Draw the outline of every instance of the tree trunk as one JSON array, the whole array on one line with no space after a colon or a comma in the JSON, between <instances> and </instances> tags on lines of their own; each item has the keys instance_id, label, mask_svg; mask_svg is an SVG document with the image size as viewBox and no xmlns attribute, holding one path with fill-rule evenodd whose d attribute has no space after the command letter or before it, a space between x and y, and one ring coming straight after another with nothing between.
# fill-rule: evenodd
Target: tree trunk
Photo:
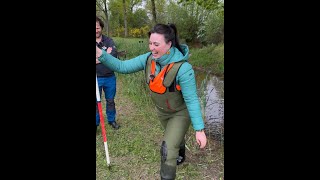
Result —
<instances>
[{"instance_id":1,"label":"tree trunk","mask_svg":"<svg viewBox=\"0 0 320 180\"><path fill-rule=\"evenodd\" d=\"M128 36L127 23L127 16L126 5L125 0L123 0L123 4L124 16L124 31L125 35L123 36L127 37Z\"/></svg>"},{"instance_id":2,"label":"tree trunk","mask_svg":"<svg viewBox=\"0 0 320 180\"><path fill-rule=\"evenodd\" d=\"M108 13L107 4L106 0L104 0L104 13L106 18L105 23L105 27L107 35L108 37L109 35L109 24Z\"/></svg>"},{"instance_id":3,"label":"tree trunk","mask_svg":"<svg viewBox=\"0 0 320 180\"><path fill-rule=\"evenodd\" d=\"M156 12L155 1L153 0L151 0L152 10L152 18L153 16L152 22L154 26L157 22L156 16Z\"/></svg>"}]
</instances>

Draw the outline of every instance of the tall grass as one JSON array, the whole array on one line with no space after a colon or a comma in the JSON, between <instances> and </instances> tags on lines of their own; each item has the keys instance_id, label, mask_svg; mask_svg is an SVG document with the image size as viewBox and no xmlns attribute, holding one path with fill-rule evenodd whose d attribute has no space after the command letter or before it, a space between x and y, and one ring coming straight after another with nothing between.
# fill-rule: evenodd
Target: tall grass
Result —
<instances>
[{"instance_id":1,"label":"tall grass","mask_svg":"<svg viewBox=\"0 0 320 180\"><path fill-rule=\"evenodd\" d=\"M200 49L196 48L194 48L190 49L191 56L190 57L190 63L194 66L200 67L206 71L219 76L223 76L224 74L224 44L219 44L217 45L214 44L207 46Z\"/></svg>"},{"instance_id":2,"label":"tall grass","mask_svg":"<svg viewBox=\"0 0 320 180\"><path fill-rule=\"evenodd\" d=\"M148 39L142 38L126 38L114 37L113 39L116 45L118 51L126 50L127 52L127 59L130 58L136 57L136 56L147 53L149 51L148 44Z\"/></svg>"}]
</instances>

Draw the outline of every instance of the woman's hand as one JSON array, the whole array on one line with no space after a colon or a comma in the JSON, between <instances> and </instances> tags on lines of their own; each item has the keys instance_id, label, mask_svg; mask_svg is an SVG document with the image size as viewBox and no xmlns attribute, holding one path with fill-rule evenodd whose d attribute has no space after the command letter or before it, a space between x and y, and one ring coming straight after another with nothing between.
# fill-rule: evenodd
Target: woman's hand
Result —
<instances>
[{"instance_id":1,"label":"woman's hand","mask_svg":"<svg viewBox=\"0 0 320 180\"><path fill-rule=\"evenodd\" d=\"M196 134L196 140L199 145L199 146L201 149L205 147L207 142L206 134L205 134L204 130L200 131L197 131Z\"/></svg>"}]
</instances>

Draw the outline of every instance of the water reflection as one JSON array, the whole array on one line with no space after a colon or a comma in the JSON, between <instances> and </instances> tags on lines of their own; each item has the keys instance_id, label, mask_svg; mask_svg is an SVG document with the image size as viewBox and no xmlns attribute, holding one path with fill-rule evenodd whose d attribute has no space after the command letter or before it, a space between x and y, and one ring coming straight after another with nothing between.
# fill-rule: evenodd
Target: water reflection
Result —
<instances>
[{"instance_id":1,"label":"water reflection","mask_svg":"<svg viewBox=\"0 0 320 180\"><path fill-rule=\"evenodd\" d=\"M208 74L204 72L200 72L196 71L197 84L199 97L200 97L201 106L205 120L206 128L206 132L207 132L214 137L214 139L221 141L224 137L224 80L216 76Z\"/></svg>"}]
</instances>

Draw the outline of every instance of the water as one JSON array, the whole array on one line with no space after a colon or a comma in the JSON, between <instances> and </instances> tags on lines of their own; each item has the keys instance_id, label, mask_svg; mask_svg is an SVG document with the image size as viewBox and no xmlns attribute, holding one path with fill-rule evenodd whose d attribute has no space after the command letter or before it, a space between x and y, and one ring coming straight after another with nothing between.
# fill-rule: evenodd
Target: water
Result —
<instances>
[{"instance_id":1,"label":"water","mask_svg":"<svg viewBox=\"0 0 320 180\"><path fill-rule=\"evenodd\" d=\"M204 72L200 72L196 71L197 85L201 104L202 112L205 118L205 124L206 132L216 140L220 141L224 141L224 80L216 76L208 74Z\"/></svg>"}]
</instances>

